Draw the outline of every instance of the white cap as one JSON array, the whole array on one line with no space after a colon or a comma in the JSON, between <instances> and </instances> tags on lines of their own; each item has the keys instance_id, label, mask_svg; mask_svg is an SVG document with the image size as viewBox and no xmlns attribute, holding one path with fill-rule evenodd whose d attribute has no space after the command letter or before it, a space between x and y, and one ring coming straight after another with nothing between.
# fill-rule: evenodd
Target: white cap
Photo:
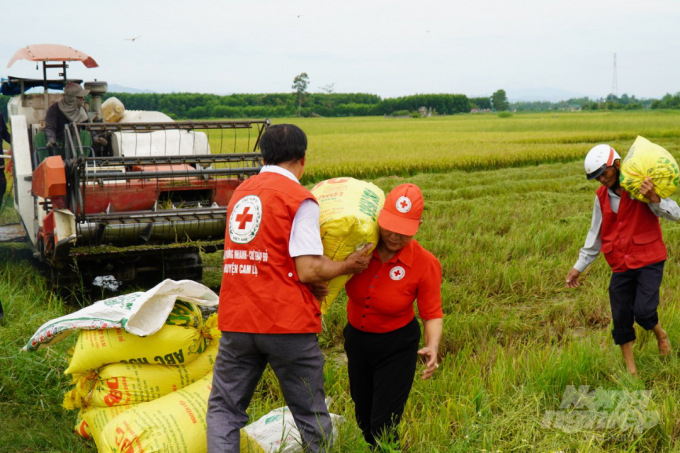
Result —
<instances>
[{"instance_id":1,"label":"white cap","mask_svg":"<svg viewBox=\"0 0 680 453\"><path fill-rule=\"evenodd\" d=\"M595 179L605 171L607 167L612 166L615 161L621 159L621 158L614 148L606 144L600 144L591 149L586 156L584 165L587 178L589 180Z\"/></svg>"}]
</instances>

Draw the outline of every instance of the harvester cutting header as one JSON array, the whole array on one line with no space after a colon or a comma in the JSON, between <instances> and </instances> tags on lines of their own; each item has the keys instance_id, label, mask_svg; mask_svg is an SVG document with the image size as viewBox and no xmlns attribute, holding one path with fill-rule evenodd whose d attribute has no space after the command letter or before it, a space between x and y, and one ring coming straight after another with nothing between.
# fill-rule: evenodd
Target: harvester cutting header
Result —
<instances>
[{"instance_id":1,"label":"harvester cutting header","mask_svg":"<svg viewBox=\"0 0 680 453\"><path fill-rule=\"evenodd\" d=\"M262 156L257 150L260 137L269 121L208 121L176 122L163 113L152 111L128 111L115 97L102 102L107 86L106 81L85 82L84 87L91 96L86 120L64 123L56 141L46 126L47 109L67 96L50 90L64 90L68 83L82 81L67 78L68 61L81 61L87 68L98 67L93 58L72 48L58 45L34 45L18 50L9 62L8 68L19 58L43 63L43 79L10 78L2 83L2 94L13 96L7 106L12 132L14 203L35 256L50 266L54 286L69 287L82 280L86 284L99 275L112 275L122 281L129 281L141 274L149 273L165 278L201 280L202 271L200 247L212 252L223 246L226 207L234 190L246 178L259 172ZM47 79L47 69L61 69L58 79Z\"/></svg>"}]
</instances>

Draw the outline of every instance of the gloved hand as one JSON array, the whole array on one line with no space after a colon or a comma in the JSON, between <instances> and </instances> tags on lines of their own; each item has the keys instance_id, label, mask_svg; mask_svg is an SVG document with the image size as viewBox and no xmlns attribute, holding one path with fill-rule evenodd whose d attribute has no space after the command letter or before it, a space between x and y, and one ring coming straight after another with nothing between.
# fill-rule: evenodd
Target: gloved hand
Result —
<instances>
[{"instance_id":1,"label":"gloved hand","mask_svg":"<svg viewBox=\"0 0 680 453\"><path fill-rule=\"evenodd\" d=\"M108 142L104 137L98 137L93 141L96 143L103 146L106 146Z\"/></svg>"},{"instance_id":2,"label":"gloved hand","mask_svg":"<svg viewBox=\"0 0 680 453\"><path fill-rule=\"evenodd\" d=\"M48 148L52 148L57 146L57 145L56 141L52 140L49 140L46 145Z\"/></svg>"}]
</instances>

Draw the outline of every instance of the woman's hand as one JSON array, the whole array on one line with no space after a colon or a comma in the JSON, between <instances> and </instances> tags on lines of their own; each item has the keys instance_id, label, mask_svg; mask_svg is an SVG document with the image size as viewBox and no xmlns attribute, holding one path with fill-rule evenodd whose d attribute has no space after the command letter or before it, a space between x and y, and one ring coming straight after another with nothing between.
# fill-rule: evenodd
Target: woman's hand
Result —
<instances>
[{"instance_id":1,"label":"woman's hand","mask_svg":"<svg viewBox=\"0 0 680 453\"><path fill-rule=\"evenodd\" d=\"M426 368L422 374L422 379L429 379L434 373L438 366L437 362L439 345L443 329L443 318L436 318L427 320L423 318L425 346L422 349L418 350L418 354L425 357L426 363Z\"/></svg>"},{"instance_id":2,"label":"woman's hand","mask_svg":"<svg viewBox=\"0 0 680 453\"><path fill-rule=\"evenodd\" d=\"M429 379L434 373L438 367L437 358L437 353L435 349L431 347L427 346L419 350L418 349L418 354L425 357L426 363L426 367L424 371L423 369L422 376L423 380Z\"/></svg>"}]
</instances>

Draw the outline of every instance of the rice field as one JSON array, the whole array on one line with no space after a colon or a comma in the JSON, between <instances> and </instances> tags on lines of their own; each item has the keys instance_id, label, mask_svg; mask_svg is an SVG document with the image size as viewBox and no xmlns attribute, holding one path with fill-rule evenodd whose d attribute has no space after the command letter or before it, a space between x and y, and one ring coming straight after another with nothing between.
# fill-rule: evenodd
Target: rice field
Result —
<instances>
[{"instance_id":1,"label":"rice field","mask_svg":"<svg viewBox=\"0 0 680 453\"><path fill-rule=\"evenodd\" d=\"M642 111L634 113L622 112L585 113L581 112L518 114L508 118L500 118L494 115L464 115L418 119L402 118L332 118L291 119L309 134L309 161L306 178L316 181L343 174L364 178L374 178L387 175L413 175L425 172L445 172L453 169L467 171L488 170L556 162L568 162L581 157L589 144L606 142L621 150L627 150L637 135L649 136L673 152L677 150L677 139L680 135L677 124L680 116L677 112L665 113Z\"/></svg>"},{"instance_id":2,"label":"rice field","mask_svg":"<svg viewBox=\"0 0 680 453\"><path fill-rule=\"evenodd\" d=\"M579 158L584 154L583 148L593 143L610 143L618 150L627 150L638 134L654 140L673 152L678 150L680 112L639 111L633 112L614 111L610 112L572 112L516 114L507 118L500 118L495 115L463 115L417 119L372 117L350 118L303 118L275 119L275 123L291 122L297 124L309 135L309 152L305 181L310 182L346 175L366 179L389 175L404 176L453 170L473 171L532 165L555 162L569 162ZM237 132L208 132L213 152L235 150L239 152L252 148L255 134L242 130Z\"/></svg>"},{"instance_id":3,"label":"rice field","mask_svg":"<svg viewBox=\"0 0 680 453\"><path fill-rule=\"evenodd\" d=\"M661 361L653 335L639 330L635 351L639 378L628 377L620 352L611 339L608 294L609 268L602 257L585 274L585 285L573 290L565 288L564 278L576 259L590 222L596 182L585 181L581 159L592 145L609 141L623 156L638 134L664 146L678 158L680 154L679 114L666 112L555 113L551 114L517 114L509 118L467 115L426 119L340 118L282 119L300 125L309 136L309 155L304 184L342 175L371 180L385 191L409 181L422 187L426 203L424 222L416 238L439 258L443 267L444 332L441 345L442 362L434 378L424 382L416 378L400 429L405 452L620 452L680 451L680 362L676 356ZM76 309L53 296L25 248L0 245L0 296L5 312L0 331L0 452L95 452L95 446L72 433L76 413L60 408L62 397L70 382L63 376L73 339L39 353L27 354L18 351L34 330L47 320ZM333 399L330 410L347 418L333 448L335 452L369 452L354 421L341 339L346 319L343 295L326 315L320 341L326 353L326 390ZM661 294L660 319L674 346L680 345L680 273L676 258L680 252L680 225L661 221L669 256ZM257 390L249 411L252 421L284 403L276 379L269 369ZM205 283L214 286L219 282L219 254L205 255ZM599 396L563 400L573 387L587 386ZM645 390L649 401L626 405L626 397L639 396Z\"/></svg>"}]
</instances>

